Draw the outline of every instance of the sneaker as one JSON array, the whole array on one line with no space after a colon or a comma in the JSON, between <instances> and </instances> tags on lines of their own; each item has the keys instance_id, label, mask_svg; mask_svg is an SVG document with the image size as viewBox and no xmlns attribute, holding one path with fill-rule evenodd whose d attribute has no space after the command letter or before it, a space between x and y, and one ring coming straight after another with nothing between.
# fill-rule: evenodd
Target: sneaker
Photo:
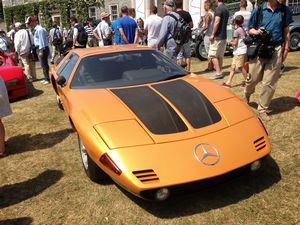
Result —
<instances>
[{"instance_id":1,"label":"sneaker","mask_svg":"<svg viewBox=\"0 0 300 225\"><path fill-rule=\"evenodd\" d=\"M50 82L46 80L43 80L39 83L45 84L49 84Z\"/></svg>"},{"instance_id":2,"label":"sneaker","mask_svg":"<svg viewBox=\"0 0 300 225\"><path fill-rule=\"evenodd\" d=\"M269 115L265 112L259 112L259 117L264 121L270 121L271 119Z\"/></svg>"},{"instance_id":3,"label":"sneaker","mask_svg":"<svg viewBox=\"0 0 300 225\"><path fill-rule=\"evenodd\" d=\"M220 79L224 78L224 75L222 74L215 74L211 76L208 78L212 80L218 79Z\"/></svg>"},{"instance_id":4,"label":"sneaker","mask_svg":"<svg viewBox=\"0 0 300 225\"><path fill-rule=\"evenodd\" d=\"M223 83L222 86L226 88L231 88L231 85L229 84Z\"/></svg>"}]
</instances>

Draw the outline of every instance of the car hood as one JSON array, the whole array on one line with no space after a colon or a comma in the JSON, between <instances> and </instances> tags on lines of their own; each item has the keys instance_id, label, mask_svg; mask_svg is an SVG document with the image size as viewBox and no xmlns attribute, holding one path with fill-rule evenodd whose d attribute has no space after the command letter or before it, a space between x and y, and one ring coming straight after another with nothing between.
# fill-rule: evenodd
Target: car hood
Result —
<instances>
[{"instance_id":1,"label":"car hood","mask_svg":"<svg viewBox=\"0 0 300 225\"><path fill-rule=\"evenodd\" d=\"M231 93L213 82L192 75L181 79L144 85L122 88L91 90L72 90L72 95L68 97L75 104L73 108L87 119L111 150L112 149L132 146L147 145L157 143L162 143L193 138L217 131L225 128L233 124L251 117L254 114L244 106L242 102ZM228 108L239 106L244 110L241 115L231 115ZM225 114L229 114L226 118Z\"/></svg>"}]
</instances>

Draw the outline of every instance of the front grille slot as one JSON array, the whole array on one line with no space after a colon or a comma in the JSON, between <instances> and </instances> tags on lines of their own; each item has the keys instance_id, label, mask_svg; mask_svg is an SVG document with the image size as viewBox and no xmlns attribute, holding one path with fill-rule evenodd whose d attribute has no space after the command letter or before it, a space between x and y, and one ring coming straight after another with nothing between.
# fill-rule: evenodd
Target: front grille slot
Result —
<instances>
[{"instance_id":1,"label":"front grille slot","mask_svg":"<svg viewBox=\"0 0 300 225\"><path fill-rule=\"evenodd\" d=\"M266 142L264 138L265 137L260 137L260 138L256 140L253 142L257 152L258 151L259 151L265 148L266 146Z\"/></svg>"},{"instance_id":2,"label":"front grille slot","mask_svg":"<svg viewBox=\"0 0 300 225\"><path fill-rule=\"evenodd\" d=\"M152 171L151 169L149 170L133 171L132 173L143 183L149 183L158 182L159 180L158 176L156 174L153 169Z\"/></svg>"}]
</instances>

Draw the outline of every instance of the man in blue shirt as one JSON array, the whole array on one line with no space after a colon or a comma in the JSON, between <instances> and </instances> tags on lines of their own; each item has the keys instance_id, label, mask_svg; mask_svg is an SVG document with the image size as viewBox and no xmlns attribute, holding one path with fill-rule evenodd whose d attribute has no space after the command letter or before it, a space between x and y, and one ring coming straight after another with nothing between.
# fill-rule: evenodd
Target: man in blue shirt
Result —
<instances>
[{"instance_id":1,"label":"man in blue shirt","mask_svg":"<svg viewBox=\"0 0 300 225\"><path fill-rule=\"evenodd\" d=\"M249 21L249 34L259 37L266 31L271 32L271 38L268 38L266 45L274 48L274 53L269 58L261 54L249 60L249 73L246 81L245 98L249 104L250 97L255 91L255 86L262 80L262 89L260 95L258 107L257 109L261 118L266 121L271 118L266 114L275 91L280 74L280 70L282 57L288 54L289 50L289 39L290 41L289 25L292 21L292 16L291 12L287 6L278 3L277 0L269 0L262 4L261 8L255 8L253 11ZM266 51L259 51L263 53L271 52L268 50ZM256 16L259 12L261 16Z\"/></svg>"},{"instance_id":2,"label":"man in blue shirt","mask_svg":"<svg viewBox=\"0 0 300 225\"><path fill-rule=\"evenodd\" d=\"M128 8L127 6L123 6L121 9L122 17L117 25L120 33L121 38L120 41L121 44L131 44L135 42L135 36L136 38L138 34L137 25L134 19L133 19L129 16L128 15Z\"/></svg>"},{"instance_id":3,"label":"man in blue shirt","mask_svg":"<svg viewBox=\"0 0 300 225\"><path fill-rule=\"evenodd\" d=\"M30 28L34 28L34 45L36 46L37 52L42 69L43 69L44 79L44 80L40 82L44 84L49 84L49 70L48 59L49 55L48 38L48 34L46 30L42 26L37 24L37 20L34 16L30 16L26 19L26 23Z\"/></svg>"}]
</instances>

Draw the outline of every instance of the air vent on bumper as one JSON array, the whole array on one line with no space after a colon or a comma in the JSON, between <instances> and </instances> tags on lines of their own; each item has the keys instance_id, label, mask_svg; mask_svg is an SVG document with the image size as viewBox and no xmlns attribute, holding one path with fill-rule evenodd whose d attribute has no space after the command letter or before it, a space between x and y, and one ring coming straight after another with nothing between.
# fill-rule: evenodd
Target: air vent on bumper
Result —
<instances>
[{"instance_id":1,"label":"air vent on bumper","mask_svg":"<svg viewBox=\"0 0 300 225\"><path fill-rule=\"evenodd\" d=\"M151 183L158 182L159 180L159 179L155 172L153 171L155 170L150 169L149 170L145 170L135 171L131 172L143 183Z\"/></svg>"},{"instance_id":2,"label":"air vent on bumper","mask_svg":"<svg viewBox=\"0 0 300 225\"><path fill-rule=\"evenodd\" d=\"M253 142L257 152L258 151L259 151L265 148L266 147L266 143L264 137L262 137L258 139Z\"/></svg>"}]
</instances>

